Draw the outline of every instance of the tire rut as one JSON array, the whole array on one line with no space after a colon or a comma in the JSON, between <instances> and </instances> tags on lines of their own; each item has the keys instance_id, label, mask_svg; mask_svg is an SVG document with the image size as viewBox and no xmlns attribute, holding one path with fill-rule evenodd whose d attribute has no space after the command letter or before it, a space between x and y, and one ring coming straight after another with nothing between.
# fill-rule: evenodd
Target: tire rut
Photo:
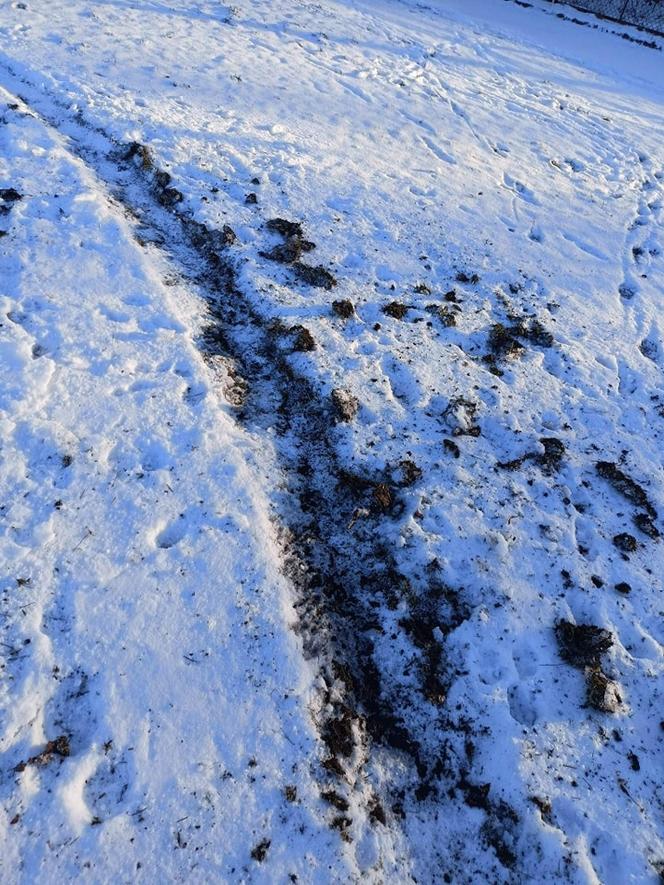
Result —
<instances>
[{"instance_id":1,"label":"tire rut","mask_svg":"<svg viewBox=\"0 0 664 885\"><path fill-rule=\"evenodd\" d=\"M348 842L358 833L352 817L399 832L406 814L421 814L422 803L453 800L486 810L488 820L505 816L505 809L466 800L477 788L468 780L473 751L470 723L444 707L456 667L446 656L445 638L471 615L461 592L446 585L436 559L416 577L406 577L389 539L404 513L408 487L417 482L417 466L405 461L379 472L349 472L336 451L337 408L296 367L291 357L298 346L291 329L262 315L238 284L231 227L215 230L195 220L167 170L161 169L149 148L138 143L122 143L50 95L20 96L26 89L18 87L20 102L14 113L32 113L64 138L70 152L85 164L125 210L155 235L153 241L204 299L208 319L196 342L208 364L220 359L226 369L226 399L235 407L237 419L252 433L264 439L269 428L279 471L272 498L283 558L283 571L292 583L304 656L316 662L318 694L311 712L324 749L320 772L321 796L332 807L331 823ZM505 867L513 863L494 825L485 840ZM28 91L38 88L22 81Z\"/></svg>"}]
</instances>

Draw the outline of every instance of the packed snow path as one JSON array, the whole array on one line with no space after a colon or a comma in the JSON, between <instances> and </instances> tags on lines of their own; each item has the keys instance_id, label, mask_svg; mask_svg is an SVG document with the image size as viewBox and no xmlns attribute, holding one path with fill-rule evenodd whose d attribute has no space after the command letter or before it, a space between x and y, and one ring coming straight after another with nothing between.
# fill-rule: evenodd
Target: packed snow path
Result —
<instances>
[{"instance_id":1,"label":"packed snow path","mask_svg":"<svg viewBox=\"0 0 664 885\"><path fill-rule=\"evenodd\" d=\"M655 882L664 865L662 771L662 508L664 188L664 63L661 52L531 9L499 3L202 3L104 1L8 5L0 14L2 300L2 514L3 606L2 785L3 879L286 880Z\"/></svg>"}]
</instances>

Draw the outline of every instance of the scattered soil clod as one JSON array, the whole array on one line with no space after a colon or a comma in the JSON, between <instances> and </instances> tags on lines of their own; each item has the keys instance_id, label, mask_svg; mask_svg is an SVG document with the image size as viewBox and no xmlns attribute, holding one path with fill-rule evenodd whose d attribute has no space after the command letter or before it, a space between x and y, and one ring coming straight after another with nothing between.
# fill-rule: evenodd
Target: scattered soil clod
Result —
<instances>
[{"instance_id":1,"label":"scattered soil clod","mask_svg":"<svg viewBox=\"0 0 664 885\"><path fill-rule=\"evenodd\" d=\"M359 409L359 400L347 390L339 389L333 389L331 396L337 420L343 422L351 422L356 416Z\"/></svg>"},{"instance_id":2,"label":"scattered soil clod","mask_svg":"<svg viewBox=\"0 0 664 885\"><path fill-rule=\"evenodd\" d=\"M375 509L382 512L385 512L389 510L393 502L393 498L392 493L389 487L386 483L379 483L374 489L372 496L372 502Z\"/></svg>"},{"instance_id":3,"label":"scattered soil clod","mask_svg":"<svg viewBox=\"0 0 664 885\"><path fill-rule=\"evenodd\" d=\"M369 818L375 823L379 823L385 826L387 822L386 814L383 806L375 795L369 803Z\"/></svg>"},{"instance_id":4,"label":"scattered soil clod","mask_svg":"<svg viewBox=\"0 0 664 885\"><path fill-rule=\"evenodd\" d=\"M63 734L48 742L42 751L17 765L14 770L19 773L24 771L30 765L45 765L51 762L54 757L67 758L70 754L70 741L69 736Z\"/></svg>"},{"instance_id":5,"label":"scattered soil clod","mask_svg":"<svg viewBox=\"0 0 664 885\"><path fill-rule=\"evenodd\" d=\"M154 166L154 160L150 149L146 146L138 142L132 142L127 147L126 151L122 157L127 163L137 157L138 157L142 169L146 171L151 170Z\"/></svg>"},{"instance_id":6,"label":"scattered soil clod","mask_svg":"<svg viewBox=\"0 0 664 885\"><path fill-rule=\"evenodd\" d=\"M256 193L251 192L246 195L245 200L245 204L250 205L255 205L258 201Z\"/></svg>"},{"instance_id":7,"label":"scattered soil clod","mask_svg":"<svg viewBox=\"0 0 664 885\"><path fill-rule=\"evenodd\" d=\"M635 505L644 509L652 519L657 518L657 512L652 504L643 488L620 469L615 463L606 461L599 461L594 465L599 476L607 480L622 496Z\"/></svg>"},{"instance_id":8,"label":"scattered soil clod","mask_svg":"<svg viewBox=\"0 0 664 885\"><path fill-rule=\"evenodd\" d=\"M330 290L337 285L337 280L330 272L321 265L315 266L296 261L292 266L298 278L305 283L314 287Z\"/></svg>"},{"instance_id":9,"label":"scattered soil clod","mask_svg":"<svg viewBox=\"0 0 664 885\"><path fill-rule=\"evenodd\" d=\"M599 665L587 667L585 675L586 679L586 699L588 706L601 712L610 713L617 713L622 703L622 699L619 693L616 683L608 678Z\"/></svg>"},{"instance_id":10,"label":"scattered soil clod","mask_svg":"<svg viewBox=\"0 0 664 885\"><path fill-rule=\"evenodd\" d=\"M641 532L650 538L654 540L660 537L660 532L653 520L647 513L637 513L633 518L634 523Z\"/></svg>"},{"instance_id":11,"label":"scattered soil clod","mask_svg":"<svg viewBox=\"0 0 664 885\"><path fill-rule=\"evenodd\" d=\"M447 438L443 440L443 447L448 453L452 454L454 458L460 458L460 451L459 446L455 442Z\"/></svg>"},{"instance_id":12,"label":"scattered soil clod","mask_svg":"<svg viewBox=\"0 0 664 885\"><path fill-rule=\"evenodd\" d=\"M620 593L625 595L630 594L632 589L630 584L626 582L619 582L615 584L615 590Z\"/></svg>"},{"instance_id":13,"label":"scattered soil clod","mask_svg":"<svg viewBox=\"0 0 664 885\"><path fill-rule=\"evenodd\" d=\"M556 625L555 632L558 643L560 656L567 662L578 668L583 668L587 666L597 666L601 657L613 644L613 636L609 630L590 624L575 624L561 619Z\"/></svg>"},{"instance_id":14,"label":"scattered soil clod","mask_svg":"<svg viewBox=\"0 0 664 885\"><path fill-rule=\"evenodd\" d=\"M264 839L255 846L251 851L251 858L262 864L266 857L272 841L268 839Z\"/></svg>"},{"instance_id":15,"label":"scattered soil clod","mask_svg":"<svg viewBox=\"0 0 664 885\"><path fill-rule=\"evenodd\" d=\"M493 357L502 359L519 356L524 352L525 348L517 339L510 329L500 322L492 325L489 331L488 346Z\"/></svg>"},{"instance_id":16,"label":"scattered soil clod","mask_svg":"<svg viewBox=\"0 0 664 885\"><path fill-rule=\"evenodd\" d=\"M497 462L497 466L502 469L511 470L515 470L521 467L525 461L530 460L538 464L546 474L550 474L558 470L565 452L565 447L561 440L554 438L541 438L540 442L544 449L544 453L528 453L520 457L507 462Z\"/></svg>"},{"instance_id":17,"label":"scattered soil clod","mask_svg":"<svg viewBox=\"0 0 664 885\"><path fill-rule=\"evenodd\" d=\"M409 307L397 301L393 301L382 307L382 312L387 315L396 319L402 320L408 314Z\"/></svg>"},{"instance_id":18,"label":"scattered soil clod","mask_svg":"<svg viewBox=\"0 0 664 885\"><path fill-rule=\"evenodd\" d=\"M265 226L269 230L277 233L286 238L302 238L303 234L303 229L301 223L289 221L282 218L274 218L267 221Z\"/></svg>"},{"instance_id":19,"label":"scattered soil clod","mask_svg":"<svg viewBox=\"0 0 664 885\"><path fill-rule=\"evenodd\" d=\"M441 305L431 304L426 307L427 311L437 317L441 322L444 327L449 328L457 326L457 315L460 311L459 307L455 305L451 307L446 305Z\"/></svg>"},{"instance_id":20,"label":"scattered soil clod","mask_svg":"<svg viewBox=\"0 0 664 885\"><path fill-rule=\"evenodd\" d=\"M443 412L443 418L446 424L454 436L465 436L478 437L482 431L476 422L476 418L478 406L477 403L464 397L453 397Z\"/></svg>"},{"instance_id":21,"label":"scattered soil clod","mask_svg":"<svg viewBox=\"0 0 664 885\"><path fill-rule=\"evenodd\" d=\"M292 264L300 259L302 252L302 242L296 239L291 239L285 243L273 247L270 251L260 251L259 255L269 260L284 264Z\"/></svg>"},{"instance_id":22,"label":"scattered soil clod","mask_svg":"<svg viewBox=\"0 0 664 885\"><path fill-rule=\"evenodd\" d=\"M316 349L316 342L308 329L301 325L296 325L290 328L290 334L294 335L293 350L301 352L309 352Z\"/></svg>"},{"instance_id":23,"label":"scattered soil clod","mask_svg":"<svg viewBox=\"0 0 664 885\"><path fill-rule=\"evenodd\" d=\"M349 809L349 804L346 799L333 789L323 790L321 794L322 799L338 810L344 812Z\"/></svg>"},{"instance_id":24,"label":"scattered soil clod","mask_svg":"<svg viewBox=\"0 0 664 885\"><path fill-rule=\"evenodd\" d=\"M474 285L480 282L480 276L476 273L471 274L470 276L464 272L457 272L455 279L459 282L465 284L472 284Z\"/></svg>"},{"instance_id":25,"label":"scattered soil clod","mask_svg":"<svg viewBox=\"0 0 664 885\"><path fill-rule=\"evenodd\" d=\"M336 315L344 319L348 319L355 315L355 309L353 303L349 300L343 299L332 302L332 309Z\"/></svg>"},{"instance_id":26,"label":"scattered soil clod","mask_svg":"<svg viewBox=\"0 0 664 885\"><path fill-rule=\"evenodd\" d=\"M422 471L415 462L410 459L405 459L399 463L397 472L398 476L398 481L401 486L410 486L416 483L423 476Z\"/></svg>"},{"instance_id":27,"label":"scattered soil clod","mask_svg":"<svg viewBox=\"0 0 664 885\"><path fill-rule=\"evenodd\" d=\"M615 547L623 553L632 553L636 551L638 546L636 539L634 536L626 532L622 532L615 535L612 540Z\"/></svg>"},{"instance_id":28,"label":"scattered soil clod","mask_svg":"<svg viewBox=\"0 0 664 885\"><path fill-rule=\"evenodd\" d=\"M21 194L13 188L8 188L6 189L0 189L0 199L5 202L15 202L20 200L23 198Z\"/></svg>"}]
</instances>

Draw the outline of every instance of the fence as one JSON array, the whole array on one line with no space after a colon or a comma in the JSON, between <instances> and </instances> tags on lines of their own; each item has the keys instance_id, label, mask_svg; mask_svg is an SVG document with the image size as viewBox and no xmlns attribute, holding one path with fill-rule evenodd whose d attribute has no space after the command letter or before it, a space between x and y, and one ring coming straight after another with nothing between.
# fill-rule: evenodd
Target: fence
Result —
<instances>
[{"instance_id":1,"label":"fence","mask_svg":"<svg viewBox=\"0 0 664 885\"><path fill-rule=\"evenodd\" d=\"M623 23L638 26L664 36L664 0L568 0L569 4L578 9L591 12L599 16Z\"/></svg>"}]
</instances>

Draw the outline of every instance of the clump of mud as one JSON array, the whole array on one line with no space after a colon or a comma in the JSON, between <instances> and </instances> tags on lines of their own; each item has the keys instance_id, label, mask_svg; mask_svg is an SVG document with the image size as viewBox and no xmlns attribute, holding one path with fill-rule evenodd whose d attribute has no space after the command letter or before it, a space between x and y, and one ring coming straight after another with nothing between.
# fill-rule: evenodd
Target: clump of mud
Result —
<instances>
[{"instance_id":1,"label":"clump of mud","mask_svg":"<svg viewBox=\"0 0 664 885\"><path fill-rule=\"evenodd\" d=\"M356 416L359 409L359 400L347 390L339 389L334 389L331 396L334 409L337 420L343 422L351 422Z\"/></svg>"},{"instance_id":2,"label":"clump of mud","mask_svg":"<svg viewBox=\"0 0 664 885\"><path fill-rule=\"evenodd\" d=\"M382 311L385 314L393 318L400 320L404 319L408 312L409 307L397 301L393 301L383 306Z\"/></svg>"},{"instance_id":3,"label":"clump of mud","mask_svg":"<svg viewBox=\"0 0 664 885\"><path fill-rule=\"evenodd\" d=\"M336 315L343 319L348 319L354 316L355 312L355 308L352 302L346 299L343 299L332 302L332 309Z\"/></svg>"},{"instance_id":4,"label":"clump of mud","mask_svg":"<svg viewBox=\"0 0 664 885\"><path fill-rule=\"evenodd\" d=\"M613 636L609 630L590 624L582 624L578 625L561 619L556 625L555 632L561 657L568 663L578 668L597 665L602 654L608 650L613 644Z\"/></svg>"},{"instance_id":5,"label":"clump of mud","mask_svg":"<svg viewBox=\"0 0 664 885\"><path fill-rule=\"evenodd\" d=\"M14 770L19 773L24 771L28 766L33 765L43 766L49 763L56 757L63 759L71 755L69 736L63 734L54 739L49 741L41 752L16 765Z\"/></svg>"},{"instance_id":6,"label":"clump of mud","mask_svg":"<svg viewBox=\"0 0 664 885\"><path fill-rule=\"evenodd\" d=\"M304 239L302 224L281 218L272 218L266 224L266 228L282 237L284 242L275 246L270 251L263 251L259 253L262 257L275 262L290 266L297 278L309 285L329 290L336 286L337 282L333 275L326 269L320 265L316 266L306 264L301 261L303 253L311 251L316 248L315 243Z\"/></svg>"}]
</instances>

